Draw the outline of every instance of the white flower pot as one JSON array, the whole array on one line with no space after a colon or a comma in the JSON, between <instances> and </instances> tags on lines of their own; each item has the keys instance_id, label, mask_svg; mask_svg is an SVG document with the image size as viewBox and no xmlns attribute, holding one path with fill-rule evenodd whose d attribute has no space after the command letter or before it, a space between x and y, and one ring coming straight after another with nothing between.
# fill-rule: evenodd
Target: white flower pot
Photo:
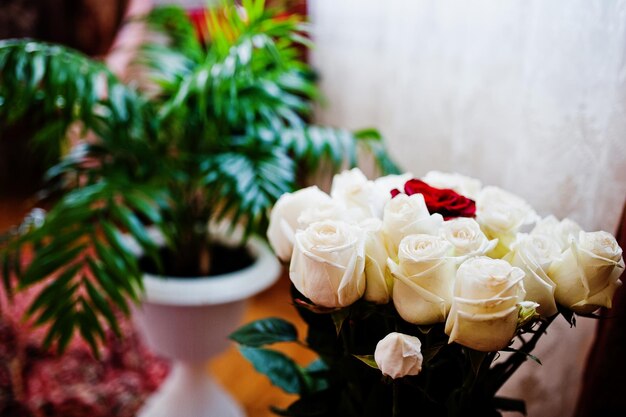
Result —
<instances>
[{"instance_id":1,"label":"white flower pot","mask_svg":"<svg viewBox=\"0 0 626 417\"><path fill-rule=\"evenodd\" d=\"M148 345L156 352L173 360L173 369L167 379L159 389L146 403L139 413L139 417L245 417L244 410L210 377L206 362L229 346L228 336L241 322L246 300L272 285L280 274L280 265L263 241L252 238L247 246L256 261L250 266L237 272L204 278L173 278L144 275L145 292L143 301L133 316Z\"/></svg>"}]
</instances>

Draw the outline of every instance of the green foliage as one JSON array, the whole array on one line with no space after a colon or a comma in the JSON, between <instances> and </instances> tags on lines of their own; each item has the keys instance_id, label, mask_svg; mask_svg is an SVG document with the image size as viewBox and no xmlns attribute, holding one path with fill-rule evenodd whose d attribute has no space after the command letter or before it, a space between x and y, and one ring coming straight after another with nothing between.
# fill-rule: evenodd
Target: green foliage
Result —
<instances>
[{"instance_id":1,"label":"green foliage","mask_svg":"<svg viewBox=\"0 0 626 417\"><path fill-rule=\"evenodd\" d=\"M24 118L42 126L32 140L33 146L45 149L51 158L59 158L64 147L65 135L69 126L76 121L80 121L83 127L98 132L104 128L129 130L128 134L143 134L137 114L141 111L142 102L136 94L118 81L116 77L102 64L93 60L78 52L65 47L27 40L8 40L0 43L0 126L9 126Z\"/></svg>"},{"instance_id":2,"label":"green foliage","mask_svg":"<svg viewBox=\"0 0 626 417\"><path fill-rule=\"evenodd\" d=\"M288 322L271 319L250 323L234 333L232 339L240 343L242 355L253 364L256 370L266 375L277 386L289 393L297 393L300 397L285 409L273 407L272 411L277 415L294 417L371 416L408 416L417 414L432 416L499 416L501 411L514 411L525 413L524 401L495 396L501 386L527 358L536 359L531 353L540 337L556 316L526 323L518 335L520 348L503 348L504 359L494 363L500 352L479 352L448 341L443 322L433 325L425 332L423 327L406 322L399 316L392 303L380 305L361 300L342 310L312 309L309 304L298 302L304 297L292 287L293 302L308 327L306 342L299 341ZM374 359L375 346L384 336L395 331L420 338L423 359L421 372L417 375L393 379L382 375ZM268 344L289 339L315 352L320 357L304 369L281 353L263 348Z\"/></svg>"},{"instance_id":3,"label":"green foliage","mask_svg":"<svg viewBox=\"0 0 626 417\"><path fill-rule=\"evenodd\" d=\"M378 365L376 363L374 359L374 355L352 355L368 366L375 369L378 369Z\"/></svg>"},{"instance_id":4,"label":"green foliage","mask_svg":"<svg viewBox=\"0 0 626 417\"><path fill-rule=\"evenodd\" d=\"M272 383L288 393L300 393L304 391L303 384L302 369L291 359L285 355L277 351L267 349L242 346L240 349L241 354L249 361L250 361L257 371L263 373L270 379Z\"/></svg>"},{"instance_id":5,"label":"green foliage","mask_svg":"<svg viewBox=\"0 0 626 417\"><path fill-rule=\"evenodd\" d=\"M230 335L230 338L241 345L252 347L259 347L278 342L288 342L297 340L297 330L291 323L279 318L268 318L250 323L240 328L235 332Z\"/></svg>"},{"instance_id":6,"label":"green foliage","mask_svg":"<svg viewBox=\"0 0 626 417\"><path fill-rule=\"evenodd\" d=\"M117 330L116 314L129 312L129 303L141 298L141 272L126 235L165 273L199 271L199 259L210 250L209 221L224 221L245 231L244 239L253 234L265 236L270 208L283 193L293 191L302 179L328 161L333 168L356 165L363 151L372 154L383 172L398 171L384 150L380 136L373 130L353 132L309 124L314 101L319 98L313 71L303 60L300 47L307 44L306 27L298 16L278 18L277 11L266 8L263 0L245 0L244 11L229 5L208 12L203 42L197 38L195 28L182 9L172 6L157 8L143 20L153 34L140 48L133 70L143 76L126 84L117 79L104 65L66 47L27 40L0 41L0 126L7 126L26 117L36 119L42 127L33 142L62 159L47 172L48 185L42 194L51 208L42 223L27 222L11 235L0 238L0 265L6 292L37 286L39 293L27 314L38 324L49 324L46 341L62 350L77 332L96 350L108 327ZM172 263L166 265L147 227L156 228L175 251ZM67 131L75 125L87 139L67 152ZM33 261L22 268L21 259L31 253Z\"/></svg>"}]
</instances>

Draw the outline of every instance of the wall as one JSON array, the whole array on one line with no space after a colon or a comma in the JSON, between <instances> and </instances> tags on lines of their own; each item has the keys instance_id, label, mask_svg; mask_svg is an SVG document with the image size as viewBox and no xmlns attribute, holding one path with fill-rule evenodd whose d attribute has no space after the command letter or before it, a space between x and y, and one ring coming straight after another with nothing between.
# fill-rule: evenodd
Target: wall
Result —
<instances>
[{"instance_id":1,"label":"wall","mask_svg":"<svg viewBox=\"0 0 626 417\"><path fill-rule=\"evenodd\" d=\"M350 127L378 126L388 138L393 153L405 169L420 175L432 169L453 170L480 178L485 183L498 185L519 193L541 212L573 217L588 229L615 230L626 193L626 2L601 0L512 1L362 0L311 0L309 5L317 47L311 58L320 72L328 106L317 113L321 122Z\"/></svg>"},{"instance_id":2,"label":"wall","mask_svg":"<svg viewBox=\"0 0 626 417\"><path fill-rule=\"evenodd\" d=\"M626 197L626 2L603 0L514 1L368 0L310 0L309 5L316 47L311 60L320 72L328 106L319 110L316 118L323 123L354 128L376 126L385 134L395 157L405 169L419 176L433 169L456 171L511 190L529 201L541 213L573 218L588 230L602 229L615 232ZM571 416L574 407L586 355L592 338L595 323L582 319L574 330L559 318L535 352L545 364L541 367L529 361L502 392L509 396L522 396L528 401L530 417Z\"/></svg>"}]
</instances>

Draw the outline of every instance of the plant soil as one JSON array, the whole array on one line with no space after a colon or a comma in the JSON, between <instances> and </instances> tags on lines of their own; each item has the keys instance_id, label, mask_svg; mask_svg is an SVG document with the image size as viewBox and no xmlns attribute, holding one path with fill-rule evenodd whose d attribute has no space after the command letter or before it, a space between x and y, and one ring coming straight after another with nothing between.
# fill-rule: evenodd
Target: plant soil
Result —
<instances>
[{"instance_id":1,"label":"plant soil","mask_svg":"<svg viewBox=\"0 0 626 417\"><path fill-rule=\"evenodd\" d=\"M211 245L211 267L208 276L214 276L234 272L245 268L251 265L254 261L253 257L246 248L241 246L236 247L215 243ZM139 266L141 270L147 273L177 278L190 278L206 276L200 273L198 266L193 270L175 271L174 252L167 248L162 248L159 252L159 256L163 263L163 270L159 270L155 263L150 257L144 256L139 259Z\"/></svg>"}]
</instances>

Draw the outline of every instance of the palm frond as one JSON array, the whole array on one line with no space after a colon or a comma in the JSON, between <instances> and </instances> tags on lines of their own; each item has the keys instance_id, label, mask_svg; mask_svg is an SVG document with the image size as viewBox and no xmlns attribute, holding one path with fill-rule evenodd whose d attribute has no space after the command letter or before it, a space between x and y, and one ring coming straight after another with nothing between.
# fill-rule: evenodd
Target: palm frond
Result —
<instances>
[{"instance_id":1,"label":"palm frond","mask_svg":"<svg viewBox=\"0 0 626 417\"><path fill-rule=\"evenodd\" d=\"M335 171L345 164L349 167L354 167L358 165L359 150L361 149L371 154L383 174L399 173L398 167L385 150L381 135L373 129L351 132L346 130L312 125L297 129L285 129L279 139L281 146L288 150L300 167L304 167L304 172L309 171L320 165L322 158L330 161ZM272 132L265 132L265 136L270 136Z\"/></svg>"},{"instance_id":2,"label":"palm frond","mask_svg":"<svg viewBox=\"0 0 626 417\"><path fill-rule=\"evenodd\" d=\"M203 166L205 170L204 185L209 196L215 199L217 210L213 217L217 221L228 219L234 225L243 224L246 236L253 233L262 234L268 223L269 210L281 195L293 189L295 180L293 162L282 149L269 146L259 146L251 149L247 147L218 154L206 160Z\"/></svg>"},{"instance_id":3,"label":"palm frond","mask_svg":"<svg viewBox=\"0 0 626 417\"><path fill-rule=\"evenodd\" d=\"M44 343L48 346L55 344L60 351L64 350L77 331L95 349L104 340L106 327L119 331L115 314L116 310L129 313L129 301L138 301L142 286L142 273L139 269L137 257L131 250L127 238L122 232L128 233L148 256L156 257L155 244L149 237L145 224L134 212L141 213L158 227L162 218L159 202L161 190L129 184L100 181L94 184L75 189L65 195L46 216L43 224L26 230L4 244L0 249L0 259L4 277L19 276L18 289L37 287L37 295L26 314L37 326L53 321L53 325L47 328ZM22 270L17 270L18 261L32 251L32 261ZM13 287L9 281L6 288L12 292Z\"/></svg>"},{"instance_id":4,"label":"palm frond","mask_svg":"<svg viewBox=\"0 0 626 417\"><path fill-rule=\"evenodd\" d=\"M8 126L25 117L36 121L42 126L33 139L33 145L58 151L54 153L58 157L66 139L65 135L69 126L79 120L84 130L94 130L103 138L117 137L120 131L128 131L129 136L140 137L144 134L142 119L143 111L142 102L133 90L123 84L102 64L93 60L79 52L66 47L27 40L0 40L0 124Z\"/></svg>"}]
</instances>

